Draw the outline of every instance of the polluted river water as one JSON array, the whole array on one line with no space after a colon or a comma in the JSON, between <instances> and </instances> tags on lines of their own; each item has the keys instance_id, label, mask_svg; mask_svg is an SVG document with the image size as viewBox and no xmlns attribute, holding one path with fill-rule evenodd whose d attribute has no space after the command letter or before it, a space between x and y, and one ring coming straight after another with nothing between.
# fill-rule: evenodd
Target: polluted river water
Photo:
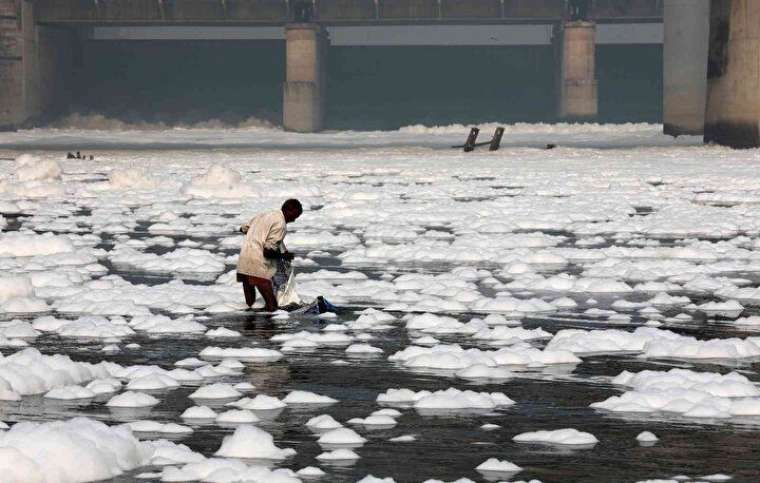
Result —
<instances>
[{"instance_id":1,"label":"polluted river water","mask_svg":"<svg viewBox=\"0 0 760 483\"><path fill-rule=\"evenodd\" d=\"M227 131L180 130L155 132L31 131L0 135L0 154L7 158L0 172L0 419L11 427L0 434L0 447L33 461L28 472L61 481L361 481L423 482L427 480L580 482L697 481L755 481L758 476L760 307L760 180L754 176L759 155L700 145L692 137L674 141L658 134L660 126L517 126L508 127L502 151L466 153L446 149L446 141L467 131L459 126L364 134L359 146L350 147L357 132L301 136L270 129ZM233 274L241 237L234 229L259 210L274 209L287 197L299 197L306 209L284 241L296 254L298 293L306 300L321 294L340 308L335 316L267 315L246 311ZM96 155L94 160L63 160L59 150L80 147ZM100 450L72 443L77 437L102 442ZM356 456L331 459L322 456L336 450L351 450ZM207 418L189 418L186 410L200 405ZM83 417L105 423L109 428L71 422ZM79 468L66 459L93 461L91 469ZM539 149L545 142L558 142L557 150ZM577 432L526 434L574 428ZM119 408L112 399L126 393Z\"/></svg>"}]
</instances>

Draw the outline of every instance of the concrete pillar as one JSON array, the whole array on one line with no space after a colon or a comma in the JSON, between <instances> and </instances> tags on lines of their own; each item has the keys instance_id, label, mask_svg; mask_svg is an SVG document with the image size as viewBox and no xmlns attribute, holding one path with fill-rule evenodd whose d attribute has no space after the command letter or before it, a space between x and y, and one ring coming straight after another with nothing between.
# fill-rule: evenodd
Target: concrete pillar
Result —
<instances>
[{"instance_id":1,"label":"concrete pillar","mask_svg":"<svg viewBox=\"0 0 760 483\"><path fill-rule=\"evenodd\" d=\"M675 136L686 134L703 134L707 87L707 62L709 34L710 0L666 0L664 6L663 95L663 117L664 133Z\"/></svg>"},{"instance_id":2,"label":"concrete pillar","mask_svg":"<svg viewBox=\"0 0 760 483\"><path fill-rule=\"evenodd\" d=\"M708 63L708 89L704 141L740 148L760 147L760 21L760 0L711 0L710 41Z\"/></svg>"},{"instance_id":3,"label":"concrete pillar","mask_svg":"<svg viewBox=\"0 0 760 483\"><path fill-rule=\"evenodd\" d=\"M22 1L20 5L14 0L0 0L0 54L0 128L12 128L25 120L27 111L26 100L26 76L25 61L28 57L28 51L29 47L24 30L27 23L25 18L29 13L30 5Z\"/></svg>"},{"instance_id":4,"label":"concrete pillar","mask_svg":"<svg viewBox=\"0 0 760 483\"><path fill-rule=\"evenodd\" d=\"M570 120L592 120L598 115L597 82L595 75L595 23L586 21L570 21L563 24L560 37L559 102L558 114L560 118Z\"/></svg>"},{"instance_id":5,"label":"concrete pillar","mask_svg":"<svg viewBox=\"0 0 760 483\"><path fill-rule=\"evenodd\" d=\"M34 16L34 3L28 0L0 0L0 129L13 129L32 123L55 110L68 104L69 93L66 80L71 74L74 34L64 29L36 26Z\"/></svg>"},{"instance_id":6,"label":"concrete pillar","mask_svg":"<svg viewBox=\"0 0 760 483\"><path fill-rule=\"evenodd\" d=\"M325 109L326 73L327 50L329 45L328 33L322 26L310 23L289 24L285 27L286 45L286 81L284 87L283 126L287 130L299 132L317 132L323 129Z\"/></svg>"}]
</instances>

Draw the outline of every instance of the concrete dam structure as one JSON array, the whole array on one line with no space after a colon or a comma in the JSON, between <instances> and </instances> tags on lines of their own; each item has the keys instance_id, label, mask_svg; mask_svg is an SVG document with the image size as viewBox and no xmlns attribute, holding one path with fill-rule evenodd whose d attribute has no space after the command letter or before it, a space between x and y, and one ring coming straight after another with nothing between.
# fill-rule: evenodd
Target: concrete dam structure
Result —
<instances>
[{"instance_id":1,"label":"concrete dam structure","mask_svg":"<svg viewBox=\"0 0 760 483\"><path fill-rule=\"evenodd\" d=\"M267 40L285 43L285 76L282 88L282 123L286 129L301 132L315 132L325 128L325 111L328 104L326 66L332 45L395 46L433 45L478 47L492 45L550 45L555 51L556 119L573 120L594 120L598 112L597 45L663 43L663 121L667 134L701 134L708 113L708 140L736 145L748 145L725 134L735 128L743 130L742 140L752 136L752 110L747 104L742 105L741 122L723 121L733 115L725 109L725 82L717 82L712 68L708 85L708 49L713 63L717 43L724 42L723 57L733 59L722 72L734 82L742 69L738 63L752 60L747 56L729 56L726 52L754 42L750 29L728 29L753 13L757 0L417 0L0 0L0 127L12 128L30 125L68 108L69 86L76 71L83 41L136 40L155 42L197 38ZM729 36L738 42L727 41L712 31L718 28L730 30ZM720 96L722 101L708 102L708 88L712 99ZM753 91L749 86L742 96L751 96Z\"/></svg>"}]
</instances>

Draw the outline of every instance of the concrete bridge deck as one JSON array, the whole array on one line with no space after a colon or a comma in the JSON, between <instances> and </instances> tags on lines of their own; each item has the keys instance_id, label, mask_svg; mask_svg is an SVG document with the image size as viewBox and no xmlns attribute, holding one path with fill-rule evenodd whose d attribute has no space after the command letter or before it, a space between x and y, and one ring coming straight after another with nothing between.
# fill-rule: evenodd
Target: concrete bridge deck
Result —
<instances>
[{"instance_id":1,"label":"concrete bridge deck","mask_svg":"<svg viewBox=\"0 0 760 483\"><path fill-rule=\"evenodd\" d=\"M186 24L279 25L284 25L296 19L304 5L308 8L310 20L328 25L353 24L475 23L508 23L557 22L563 19L566 9L566 0L310 0L306 1L292 0L35 0L35 18L38 23L113 24L165 24L169 25ZM592 0L586 17L596 22L640 22L645 21L662 22L664 0Z\"/></svg>"}]
</instances>

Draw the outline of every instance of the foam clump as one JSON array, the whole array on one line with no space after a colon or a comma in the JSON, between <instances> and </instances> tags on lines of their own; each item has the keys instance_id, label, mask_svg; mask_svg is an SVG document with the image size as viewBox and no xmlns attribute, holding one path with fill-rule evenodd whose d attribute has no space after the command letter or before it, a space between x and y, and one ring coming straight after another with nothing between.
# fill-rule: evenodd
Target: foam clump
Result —
<instances>
[{"instance_id":1,"label":"foam clump","mask_svg":"<svg viewBox=\"0 0 760 483\"><path fill-rule=\"evenodd\" d=\"M0 302L3 303L13 299L29 297L34 295L34 288L29 277L16 275L9 276L0 276Z\"/></svg>"},{"instance_id":2,"label":"foam clump","mask_svg":"<svg viewBox=\"0 0 760 483\"><path fill-rule=\"evenodd\" d=\"M60 180L62 173L60 165L55 160L44 160L28 154L23 154L16 159L17 166L15 175L17 180L21 182L25 182L47 180Z\"/></svg>"},{"instance_id":3,"label":"foam clump","mask_svg":"<svg viewBox=\"0 0 760 483\"><path fill-rule=\"evenodd\" d=\"M338 400L323 395L319 395L311 392L296 390L297 391L292 391L284 398L281 400L286 404L300 405L309 404L333 404L338 402Z\"/></svg>"},{"instance_id":4,"label":"foam clump","mask_svg":"<svg viewBox=\"0 0 760 483\"><path fill-rule=\"evenodd\" d=\"M295 450L289 448L281 449L275 446L272 435L261 429L248 425L243 425L238 427L232 435L225 437L220 448L215 454L222 457L237 458L265 459L270 460L282 460L288 457L295 455Z\"/></svg>"},{"instance_id":5,"label":"foam clump","mask_svg":"<svg viewBox=\"0 0 760 483\"><path fill-rule=\"evenodd\" d=\"M760 417L760 390L744 376L734 372L724 375L713 373L703 373L682 369L672 369L666 372L656 371L642 371L636 374L625 371L613 379L613 383L629 387L628 391L619 396L613 396L603 401L590 404L593 408L620 413L652 413L675 414L689 418L702 419L706 418L721 419L742 416Z\"/></svg>"},{"instance_id":6,"label":"foam clump","mask_svg":"<svg viewBox=\"0 0 760 483\"><path fill-rule=\"evenodd\" d=\"M369 344L352 344L345 349L346 354L380 354L384 352L381 348L375 347Z\"/></svg>"},{"instance_id":7,"label":"foam clump","mask_svg":"<svg viewBox=\"0 0 760 483\"><path fill-rule=\"evenodd\" d=\"M735 300L727 300L729 301L717 302L713 301L702 304L697 307L700 310L709 314L725 316L731 318L736 318L743 312L744 306Z\"/></svg>"},{"instance_id":8,"label":"foam clump","mask_svg":"<svg viewBox=\"0 0 760 483\"><path fill-rule=\"evenodd\" d=\"M137 168L128 168L124 169L114 169L109 175L109 188L117 190L153 190L157 185L156 181L147 175L143 169Z\"/></svg>"},{"instance_id":9,"label":"foam clump","mask_svg":"<svg viewBox=\"0 0 760 483\"><path fill-rule=\"evenodd\" d=\"M109 378L112 372L121 368L117 365L103 362L96 365L88 363L74 362L68 356L58 355L49 356L41 354L37 349L27 348L4 358L0 358L0 400L4 399L17 400L22 396L46 393L54 389L86 383L96 379Z\"/></svg>"},{"instance_id":10,"label":"foam clump","mask_svg":"<svg viewBox=\"0 0 760 483\"><path fill-rule=\"evenodd\" d=\"M11 339L21 339L30 340L34 339L41 334L28 322L16 319L8 322L0 322L0 337Z\"/></svg>"},{"instance_id":11,"label":"foam clump","mask_svg":"<svg viewBox=\"0 0 760 483\"><path fill-rule=\"evenodd\" d=\"M0 192L5 192L19 199L39 199L60 196L65 193L61 178L62 171L57 161L48 159L44 160L29 154L22 154L16 160L16 167L13 177L6 182L0 178Z\"/></svg>"},{"instance_id":12,"label":"foam clump","mask_svg":"<svg viewBox=\"0 0 760 483\"><path fill-rule=\"evenodd\" d=\"M95 316L91 315L78 318L73 321L55 321L61 323L54 323L49 320L44 324L40 323L41 330L48 332L57 334L62 337L81 338L110 339L108 338L118 339L125 338L134 335L135 331L121 318L108 319L102 316Z\"/></svg>"},{"instance_id":13,"label":"foam clump","mask_svg":"<svg viewBox=\"0 0 760 483\"><path fill-rule=\"evenodd\" d=\"M204 361L197 358L188 358L180 360L174 363L175 366L183 368L196 368L201 367L207 365L207 362Z\"/></svg>"},{"instance_id":14,"label":"foam clump","mask_svg":"<svg viewBox=\"0 0 760 483\"><path fill-rule=\"evenodd\" d=\"M270 338L274 342L281 342L284 351L289 351L314 348L322 346L341 346L350 344L353 340L353 336L337 331L331 331L319 333L306 331L286 334L279 334Z\"/></svg>"},{"instance_id":15,"label":"foam clump","mask_svg":"<svg viewBox=\"0 0 760 483\"><path fill-rule=\"evenodd\" d=\"M0 233L0 257L28 257L52 255L67 253L71 253L75 250L74 245L68 237L61 235L55 235L51 233L40 234L21 232Z\"/></svg>"},{"instance_id":16,"label":"foam clump","mask_svg":"<svg viewBox=\"0 0 760 483\"><path fill-rule=\"evenodd\" d=\"M194 463L204 461L205 457L199 453L193 451L185 445L175 443L166 439L144 441L143 444L152 450L152 455L150 461L150 465L161 466ZM170 426L184 428L184 427L170 423ZM184 433L178 433L180 436ZM165 434L171 435L169 432Z\"/></svg>"},{"instance_id":17,"label":"foam clump","mask_svg":"<svg viewBox=\"0 0 760 483\"><path fill-rule=\"evenodd\" d=\"M372 308L362 310L357 320L349 322L345 325L352 330L365 330L369 331L378 330L383 330L391 328L393 326L389 325L397 319L391 314Z\"/></svg>"},{"instance_id":18,"label":"foam clump","mask_svg":"<svg viewBox=\"0 0 760 483\"><path fill-rule=\"evenodd\" d=\"M522 468L517 465L506 460L499 460L496 458L490 458L475 468L477 471L486 472L512 473L516 473L522 471Z\"/></svg>"},{"instance_id":19,"label":"foam clump","mask_svg":"<svg viewBox=\"0 0 760 483\"><path fill-rule=\"evenodd\" d=\"M172 423L161 423L156 421L144 420L131 422L126 424L133 432L140 433L159 433L176 435L177 434L188 434L193 432L192 428Z\"/></svg>"},{"instance_id":20,"label":"foam clump","mask_svg":"<svg viewBox=\"0 0 760 483\"><path fill-rule=\"evenodd\" d=\"M677 339L665 340L654 340L647 344L644 354L646 358L661 359L743 359L760 357L760 344L755 343L752 338L742 339L736 338L699 340L693 337L682 336Z\"/></svg>"},{"instance_id":21,"label":"foam clump","mask_svg":"<svg viewBox=\"0 0 760 483\"><path fill-rule=\"evenodd\" d=\"M316 441L320 444L329 445L363 445L367 440L354 431L348 428L336 428L325 433Z\"/></svg>"},{"instance_id":22,"label":"foam clump","mask_svg":"<svg viewBox=\"0 0 760 483\"><path fill-rule=\"evenodd\" d=\"M217 418L217 413L209 407L205 406L194 406L185 410L179 417L183 419L196 420L213 420Z\"/></svg>"},{"instance_id":23,"label":"foam clump","mask_svg":"<svg viewBox=\"0 0 760 483\"><path fill-rule=\"evenodd\" d=\"M756 326L760 326L760 316L747 316L749 317L744 317L736 319L731 323L738 325L751 326L755 327Z\"/></svg>"},{"instance_id":24,"label":"foam clump","mask_svg":"<svg viewBox=\"0 0 760 483\"><path fill-rule=\"evenodd\" d=\"M94 380L87 384L86 389L92 391L95 395L110 394L117 392L121 389L122 385L121 381L113 378L108 378L104 379L98 379Z\"/></svg>"},{"instance_id":25,"label":"foam clump","mask_svg":"<svg viewBox=\"0 0 760 483\"><path fill-rule=\"evenodd\" d=\"M474 348L464 349L456 344L451 345L438 345L431 347L410 346L389 356L390 361L398 362L407 367L449 370L461 370L476 364L491 367L502 365L529 366L537 366L559 364L578 364L581 360L569 351L548 349L540 350L527 345L518 344L513 346L492 351L486 351Z\"/></svg>"},{"instance_id":26,"label":"foam clump","mask_svg":"<svg viewBox=\"0 0 760 483\"><path fill-rule=\"evenodd\" d=\"M13 314L25 314L47 312L50 308L45 301L34 297L28 297L26 298L15 298L7 301L0 304L0 311Z\"/></svg>"},{"instance_id":27,"label":"foam clump","mask_svg":"<svg viewBox=\"0 0 760 483\"><path fill-rule=\"evenodd\" d=\"M415 402L414 407L420 409L490 409L512 405L515 402L502 393L479 393L467 390L461 391L454 388L435 392L420 398Z\"/></svg>"},{"instance_id":28,"label":"foam clump","mask_svg":"<svg viewBox=\"0 0 760 483\"><path fill-rule=\"evenodd\" d=\"M342 427L342 424L334 419L333 417L327 414L317 416L313 417L304 424L311 429L315 431L323 431L330 430Z\"/></svg>"},{"instance_id":29,"label":"foam clump","mask_svg":"<svg viewBox=\"0 0 760 483\"><path fill-rule=\"evenodd\" d=\"M363 478L360 480L356 482L359 483L396 483L394 479L389 477L382 478L376 477L372 475L368 475Z\"/></svg>"},{"instance_id":30,"label":"foam clump","mask_svg":"<svg viewBox=\"0 0 760 483\"><path fill-rule=\"evenodd\" d=\"M286 404L279 399L278 398L262 394L258 394L256 397L252 398L245 397L235 402L228 403L228 406L236 407L242 409L246 409L254 411L265 411L278 410L286 407Z\"/></svg>"},{"instance_id":31,"label":"foam clump","mask_svg":"<svg viewBox=\"0 0 760 483\"><path fill-rule=\"evenodd\" d=\"M274 362L280 360L284 355L280 352L272 349L244 347L242 348L229 348L207 347L200 352L200 358L217 359L231 358L245 361L268 362Z\"/></svg>"},{"instance_id":32,"label":"foam clump","mask_svg":"<svg viewBox=\"0 0 760 483\"><path fill-rule=\"evenodd\" d=\"M326 473L318 467L309 466L299 469L296 473L297 476L305 478L319 478L325 475Z\"/></svg>"},{"instance_id":33,"label":"foam clump","mask_svg":"<svg viewBox=\"0 0 760 483\"><path fill-rule=\"evenodd\" d=\"M356 424L371 427L375 426L380 427L392 427L397 425L397 421L393 417L385 415L377 415L373 414L365 418L354 418L349 421L350 424Z\"/></svg>"},{"instance_id":34,"label":"foam clump","mask_svg":"<svg viewBox=\"0 0 760 483\"><path fill-rule=\"evenodd\" d=\"M154 397L144 393L128 391L111 398L106 404L106 406L114 408L132 408L151 407L157 405L160 401Z\"/></svg>"},{"instance_id":35,"label":"foam clump","mask_svg":"<svg viewBox=\"0 0 760 483\"><path fill-rule=\"evenodd\" d=\"M207 330L206 326L194 320L190 315L175 319L172 319L164 315L137 315L131 319L129 323L130 327L137 331L152 334L200 334Z\"/></svg>"},{"instance_id":36,"label":"foam clump","mask_svg":"<svg viewBox=\"0 0 760 483\"><path fill-rule=\"evenodd\" d=\"M411 442L416 441L417 438L413 435L402 435L400 436L391 438L387 441L392 442L398 442L402 443L407 442Z\"/></svg>"},{"instance_id":37,"label":"foam clump","mask_svg":"<svg viewBox=\"0 0 760 483\"><path fill-rule=\"evenodd\" d=\"M6 432L0 432L0 466L3 470L2 481L7 482L45 482L76 483L111 479L148 463L153 451L133 437L128 428L108 426L100 422L85 418L76 418L71 420L42 423L22 422L16 424Z\"/></svg>"},{"instance_id":38,"label":"foam clump","mask_svg":"<svg viewBox=\"0 0 760 483\"><path fill-rule=\"evenodd\" d=\"M636 440L643 443L652 443L658 441L659 441L659 439L654 433L647 431L643 431L637 435Z\"/></svg>"},{"instance_id":39,"label":"foam clump","mask_svg":"<svg viewBox=\"0 0 760 483\"><path fill-rule=\"evenodd\" d=\"M200 198L235 198L251 196L256 194L249 184L243 183L241 174L237 171L218 164L212 166L203 174L193 178L190 183L185 186L183 190L186 194Z\"/></svg>"},{"instance_id":40,"label":"foam clump","mask_svg":"<svg viewBox=\"0 0 760 483\"><path fill-rule=\"evenodd\" d=\"M196 462L192 462L180 467L170 466L164 467L160 477L162 482L208 481L242 482L261 483L301 483L301 481L291 469L271 469L261 465L248 465L241 461L221 458L210 458Z\"/></svg>"},{"instance_id":41,"label":"foam clump","mask_svg":"<svg viewBox=\"0 0 760 483\"><path fill-rule=\"evenodd\" d=\"M251 424L259 422L260 420L251 410L240 409L242 410L229 410L219 414L216 418L216 422L219 424L235 425L240 424Z\"/></svg>"},{"instance_id":42,"label":"foam clump","mask_svg":"<svg viewBox=\"0 0 760 483\"><path fill-rule=\"evenodd\" d=\"M472 335L475 340L489 340L496 343L500 341L508 341L512 340L525 341L543 339L548 339L552 338L552 334L540 328L532 329L527 329L520 327L508 327L499 325L493 328L485 328Z\"/></svg>"},{"instance_id":43,"label":"foam clump","mask_svg":"<svg viewBox=\"0 0 760 483\"><path fill-rule=\"evenodd\" d=\"M318 455L316 459L320 461L345 461L356 460L360 458L359 455L349 449L341 448L329 452L325 452Z\"/></svg>"},{"instance_id":44,"label":"foam clump","mask_svg":"<svg viewBox=\"0 0 760 483\"><path fill-rule=\"evenodd\" d=\"M513 405L515 402L502 393L480 393L468 390L462 391L455 388L451 388L434 392L424 391L415 392L408 389L395 389L391 388L384 393L378 395L377 402L385 404L410 404L419 409L491 409Z\"/></svg>"},{"instance_id":45,"label":"foam clump","mask_svg":"<svg viewBox=\"0 0 760 483\"><path fill-rule=\"evenodd\" d=\"M497 367L491 367L481 364L475 364L457 372L456 376L463 379L474 380L483 380L500 381L509 379L513 377L514 373L505 368Z\"/></svg>"},{"instance_id":46,"label":"foam clump","mask_svg":"<svg viewBox=\"0 0 760 483\"><path fill-rule=\"evenodd\" d=\"M190 248L182 248L160 255L138 251L128 247L119 247L109 252L109 258L115 266L148 272L159 273L178 273L189 278L197 274L203 277L223 272L225 267L223 258L208 251Z\"/></svg>"},{"instance_id":47,"label":"foam clump","mask_svg":"<svg viewBox=\"0 0 760 483\"><path fill-rule=\"evenodd\" d=\"M208 330L205 334L206 337L213 338L237 338L243 336L240 332L222 327L219 328Z\"/></svg>"},{"instance_id":48,"label":"foam clump","mask_svg":"<svg viewBox=\"0 0 760 483\"><path fill-rule=\"evenodd\" d=\"M191 393L188 397L192 399L210 400L215 399L228 399L241 397L243 395L230 384L218 383L199 387L195 392Z\"/></svg>"},{"instance_id":49,"label":"foam clump","mask_svg":"<svg viewBox=\"0 0 760 483\"><path fill-rule=\"evenodd\" d=\"M565 350L579 354L592 353L639 352L645 351L648 343L658 340L680 340L681 336L672 332L648 327L641 327L631 332L616 329L596 330L563 329L557 332L547 345L547 349L558 350Z\"/></svg>"},{"instance_id":50,"label":"foam clump","mask_svg":"<svg viewBox=\"0 0 760 483\"><path fill-rule=\"evenodd\" d=\"M44 397L50 399L69 400L91 399L97 395L89 389L79 386L67 386L60 388L52 389L45 394Z\"/></svg>"},{"instance_id":51,"label":"foam clump","mask_svg":"<svg viewBox=\"0 0 760 483\"><path fill-rule=\"evenodd\" d=\"M179 382L175 379L167 375L158 373L154 373L131 379L127 385L127 390L138 391L154 391L175 388L180 386Z\"/></svg>"},{"instance_id":52,"label":"foam clump","mask_svg":"<svg viewBox=\"0 0 760 483\"><path fill-rule=\"evenodd\" d=\"M573 428L567 428L558 430L548 431L527 432L519 434L513 437L513 441L520 443L538 443L556 445L578 446L593 445L598 443L598 439L593 435L589 433L579 431Z\"/></svg>"}]
</instances>

